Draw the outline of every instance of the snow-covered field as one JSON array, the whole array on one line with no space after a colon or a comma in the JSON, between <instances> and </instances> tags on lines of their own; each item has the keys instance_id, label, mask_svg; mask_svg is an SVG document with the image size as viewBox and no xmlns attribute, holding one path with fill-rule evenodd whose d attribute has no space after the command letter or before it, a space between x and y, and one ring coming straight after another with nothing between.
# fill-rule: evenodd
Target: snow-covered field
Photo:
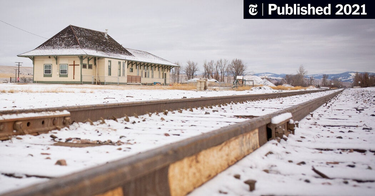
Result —
<instances>
[{"instance_id":1,"label":"snow-covered field","mask_svg":"<svg viewBox=\"0 0 375 196\"><path fill-rule=\"evenodd\" d=\"M237 118L236 115L249 115L260 116L331 93L330 91L274 99L249 102L242 104L230 104L208 108L168 111L168 113L148 114L136 117L121 118L114 120L97 121L93 123L75 123L69 127L36 136L26 135L14 137L10 140L0 142L0 194L10 190L45 181L50 178L57 177L99 165L128 156L143 152L147 150L215 130L222 127L246 120L242 118ZM94 147L74 148L60 145L90 144L90 143L108 144ZM67 162L66 166L54 165L59 159L63 159Z\"/></svg>"},{"instance_id":2,"label":"snow-covered field","mask_svg":"<svg viewBox=\"0 0 375 196\"><path fill-rule=\"evenodd\" d=\"M335 100L313 112L312 116L308 116L301 121L295 135L289 135L287 141L281 140L281 143L272 140L191 193L190 196L213 195L340 195L375 195L375 88L367 88L365 89L347 89ZM249 192L249 186L243 182L250 179L256 181L255 191Z\"/></svg>"},{"instance_id":3,"label":"snow-covered field","mask_svg":"<svg viewBox=\"0 0 375 196\"><path fill-rule=\"evenodd\" d=\"M162 90L163 87L131 86L108 86L86 85L57 85L35 84L26 84L22 85L12 84L0 84L0 111L9 110L29 109L66 106L89 105L95 104L118 103L126 102L143 101L167 99L195 98L206 97L226 96L233 95L258 94L280 92L267 87L255 87L251 90L243 91L223 90L199 91L189 90L191 91L179 90Z\"/></svg>"}]
</instances>

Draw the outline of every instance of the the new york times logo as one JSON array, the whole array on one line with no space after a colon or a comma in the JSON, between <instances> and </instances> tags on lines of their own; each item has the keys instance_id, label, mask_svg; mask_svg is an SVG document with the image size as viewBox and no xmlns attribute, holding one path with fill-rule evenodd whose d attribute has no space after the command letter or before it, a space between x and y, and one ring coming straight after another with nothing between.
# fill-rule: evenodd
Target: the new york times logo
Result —
<instances>
[{"instance_id":1,"label":"the new york times logo","mask_svg":"<svg viewBox=\"0 0 375 196\"><path fill-rule=\"evenodd\" d=\"M332 0L327 3L318 1L317 3L309 1L306 4L304 0L296 1L290 1L283 3L274 3L274 1L266 0L260 2L252 0L244 0L244 6L243 10L244 14L244 19L267 18L335 18L375 18L374 13L375 3L373 0L372 2L368 1L364 2L351 0L349 0L354 2L352 3L345 0L345 3L340 3L339 0Z\"/></svg>"},{"instance_id":2,"label":"the new york times logo","mask_svg":"<svg viewBox=\"0 0 375 196\"><path fill-rule=\"evenodd\" d=\"M256 4L250 4L249 7L249 14L253 16L257 15L258 13L257 9L258 5Z\"/></svg>"}]
</instances>

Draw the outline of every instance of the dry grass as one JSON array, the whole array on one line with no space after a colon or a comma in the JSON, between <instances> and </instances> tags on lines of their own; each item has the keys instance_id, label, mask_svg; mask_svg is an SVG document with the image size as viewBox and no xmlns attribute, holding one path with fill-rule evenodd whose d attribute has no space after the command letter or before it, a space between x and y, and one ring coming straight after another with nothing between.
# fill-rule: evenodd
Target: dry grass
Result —
<instances>
[{"instance_id":1,"label":"dry grass","mask_svg":"<svg viewBox=\"0 0 375 196\"><path fill-rule=\"evenodd\" d=\"M252 89L254 87L260 87L264 85L255 85L253 86L239 86L236 88L234 88L234 90L239 91L243 91Z\"/></svg>"},{"instance_id":2,"label":"dry grass","mask_svg":"<svg viewBox=\"0 0 375 196\"><path fill-rule=\"evenodd\" d=\"M251 86L240 86L236 88L233 89L236 91L242 91L249 90L253 87Z\"/></svg>"},{"instance_id":3,"label":"dry grass","mask_svg":"<svg viewBox=\"0 0 375 196\"><path fill-rule=\"evenodd\" d=\"M277 90L305 90L310 87L303 87L299 86L293 87L282 86L280 85L278 86L271 87L272 89Z\"/></svg>"},{"instance_id":4,"label":"dry grass","mask_svg":"<svg viewBox=\"0 0 375 196\"><path fill-rule=\"evenodd\" d=\"M170 85L167 89L174 90L196 90L197 88L195 83L187 84L182 84L174 83L174 85L173 83L171 87Z\"/></svg>"},{"instance_id":5,"label":"dry grass","mask_svg":"<svg viewBox=\"0 0 375 196\"><path fill-rule=\"evenodd\" d=\"M0 78L8 78L9 80L9 77L14 77L15 76L14 72L13 74L9 73L0 73Z\"/></svg>"}]
</instances>

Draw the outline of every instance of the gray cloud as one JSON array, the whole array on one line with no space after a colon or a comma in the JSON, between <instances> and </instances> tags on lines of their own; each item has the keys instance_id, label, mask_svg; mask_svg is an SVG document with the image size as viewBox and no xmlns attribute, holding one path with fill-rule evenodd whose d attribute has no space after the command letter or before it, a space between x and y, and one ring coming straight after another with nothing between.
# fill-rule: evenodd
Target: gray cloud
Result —
<instances>
[{"instance_id":1,"label":"gray cloud","mask_svg":"<svg viewBox=\"0 0 375 196\"><path fill-rule=\"evenodd\" d=\"M294 73L301 64L311 73L336 73L344 71L362 71L375 72L375 20L242 20L242 1L229 1L225 0L209 1L174 1L170 0L160 1L117 1L113 0L103 1L74 1L68 0L60 2L37 0L31 4L26 1L0 1L0 19L21 28L47 38L51 37L70 24L101 31L109 28L109 34L125 47L145 50L174 62L179 62L184 66L187 60L195 61L201 66L205 60L218 60L222 58L230 60L235 58L242 59L248 67L248 71L259 72ZM24 32L0 22L0 65L14 65L14 61L23 61L25 66L31 66L31 60L16 57L16 55L33 49L43 43L44 39Z\"/></svg>"}]
</instances>

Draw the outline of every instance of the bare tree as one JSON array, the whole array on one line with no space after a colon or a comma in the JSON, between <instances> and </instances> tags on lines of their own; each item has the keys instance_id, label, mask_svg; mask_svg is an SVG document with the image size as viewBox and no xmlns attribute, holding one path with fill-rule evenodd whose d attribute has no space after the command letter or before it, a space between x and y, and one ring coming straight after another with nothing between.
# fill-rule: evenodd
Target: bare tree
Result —
<instances>
[{"instance_id":1,"label":"bare tree","mask_svg":"<svg viewBox=\"0 0 375 196\"><path fill-rule=\"evenodd\" d=\"M205 61L203 65L204 71L203 73L203 77L209 79L212 74L213 69L213 65L209 62Z\"/></svg>"},{"instance_id":2,"label":"bare tree","mask_svg":"<svg viewBox=\"0 0 375 196\"><path fill-rule=\"evenodd\" d=\"M329 75L325 74L323 74L322 79L321 87L322 86L328 86L328 79Z\"/></svg>"},{"instance_id":3,"label":"bare tree","mask_svg":"<svg viewBox=\"0 0 375 196\"><path fill-rule=\"evenodd\" d=\"M228 76L233 76L231 70L230 64L228 64L227 68L226 66L226 71L225 71L227 74L227 83L232 83L234 81L233 78L234 77L230 77Z\"/></svg>"},{"instance_id":4,"label":"bare tree","mask_svg":"<svg viewBox=\"0 0 375 196\"><path fill-rule=\"evenodd\" d=\"M195 75L198 70L198 64L195 62L189 60L187 63L187 66L184 67L184 71L187 76L188 81L189 79L193 79Z\"/></svg>"},{"instance_id":5,"label":"bare tree","mask_svg":"<svg viewBox=\"0 0 375 196\"><path fill-rule=\"evenodd\" d=\"M237 76L244 75L246 70L246 66L243 64L242 60L238 59L234 59L228 66L228 73L230 73L233 77L234 81L235 80Z\"/></svg>"},{"instance_id":6,"label":"bare tree","mask_svg":"<svg viewBox=\"0 0 375 196\"><path fill-rule=\"evenodd\" d=\"M209 72L209 77L207 78L211 79L209 78L214 78L214 61L212 60L207 63L208 65L209 71L208 74Z\"/></svg>"},{"instance_id":7,"label":"bare tree","mask_svg":"<svg viewBox=\"0 0 375 196\"><path fill-rule=\"evenodd\" d=\"M360 86L361 77L359 73L357 72L356 72L353 79L353 86Z\"/></svg>"},{"instance_id":8,"label":"bare tree","mask_svg":"<svg viewBox=\"0 0 375 196\"><path fill-rule=\"evenodd\" d=\"M307 69L306 71L305 68L301 65L298 70L297 73L295 82L295 86L306 86L305 81L305 79L304 79L308 72L307 73Z\"/></svg>"},{"instance_id":9,"label":"bare tree","mask_svg":"<svg viewBox=\"0 0 375 196\"><path fill-rule=\"evenodd\" d=\"M362 73L362 82L360 83L364 84L361 86L365 87L369 87L370 85L370 80L369 73L365 72L366 73Z\"/></svg>"},{"instance_id":10,"label":"bare tree","mask_svg":"<svg viewBox=\"0 0 375 196\"><path fill-rule=\"evenodd\" d=\"M221 59L217 61L216 65L218 66L220 73L220 80L218 81L223 82L224 82L225 75L227 74L227 68L228 60L224 59L225 60Z\"/></svg>"},{"instance_id":11,"label":"bare tree","mask_svg":"<svg viewBox=\"0 0 375 196\"><path fill-rule=\"evenodd\" d=\"M375 84L375 76L368 73L367 72L363 73L359 73L357 72L354 77L353 80L353 86L357 86L366 87L374 86Z\"/></svg>"},{"instance_id":12,"label":"bare tree","mask_svg":"<svg viewBox=\"0 0 375 196\"><path fill-rule=\"evenodd\" d=\"M203 64L203 78L209 78L207 77L211 74L207 73L209 72L208 64L207 66L207 61L205 60Z\"/></svg>"},{"instance_id":13,"label":"bare tree","mask_svg":"<svg viewBox=\"0 0 375 196\"><path fill-rule=\"evenodd\" d=\"M204 70L203 77L208 79L213 78L214 78L214 61L212 60L208 62L206 60L203 65Z\"/></svg>"},{"instance_id":14,"label":"bare tree","mask_svg":"<svg viewBox=\"0 0 375 196\"><path fill-rule=\"evenodd\" d=\"M371 74L370 77L370 86L375 86L375 75L373 74Z\"/></svg>"},{"instance_id":15,"label":"bare tree","mask_svg":"<svg viewBox=\"0 0 375 196\"><path fill-rule=\"evenodd\" d=\"M287 83L293 86L307 86L305 85L309 82L305 82L305 77L307 73L307 72L302 65L301 65L297 71L297 74L295 75L286 75L284 79L285 79L286 83Z\"/></svg>"},{"instance_id":16,"label":"bare tree","mask_svg":"<svg viewBox=\"0 0 375 196\"><path fill-rule=\"evenodd\" d=\"M214 66L213 77L215 80L220 81L220 70L219 66L218 61L217 61Z\"/></svg>"},{"instance_id":17,"label":"bare tree","mask_svg":"<svg viewBox=\"0 0 375 196\"><path fill-rule=\"evenodd\" d=\"M310 76L309 79L309 85L314 85L314 80L315 80L313 76Z\"/></svg>"},{"instance_id":18,"label":"bare tree","mask_svg":"<svg viewBox=\"0 0 375 196\"><path fill-rule=\"evenodd\" d=\"M180 65L179 62L174 63L179 66L177 67L175 67L173 68L171 74L172 72L172 79L173 83L179 83L180 81L180 71L181 73L180 69Z\"/></svg>"},{"instance_id":19,"label":"bare tree","mask_svg":"<svg viewBox=\"0 0 375 196\"><path fill-rule=\"evenodd\" d=\"M337 78L333 78L331 81L332 88L333 87L337 87L338 88L342 87L342 82Z\"/></svg>"},{"instance_id":20,"label":"bare tree","mask_svg":"<svg viewBox=\"0 0 375 196\"><path fill-rule=\"evenodd\" d=\"M287 84L293 85L294 83L295 75L287 75L289 74L285 75L285 78L284 79Z\"/></svg>"}]
</instances>

